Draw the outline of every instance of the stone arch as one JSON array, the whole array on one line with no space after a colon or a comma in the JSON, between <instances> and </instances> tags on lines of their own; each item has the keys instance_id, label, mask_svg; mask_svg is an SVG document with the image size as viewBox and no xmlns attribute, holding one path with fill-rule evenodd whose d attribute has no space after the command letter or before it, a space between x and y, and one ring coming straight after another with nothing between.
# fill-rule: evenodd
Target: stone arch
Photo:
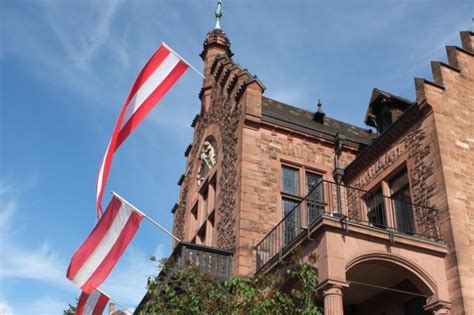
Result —
<instances>
[{"instance_id":1,"label":"stone arch","mask_svg":"<svg viewBox=\"0 0 474 315\"><path fill-rule=\"evenodd\" d=\"M401 256L382 252L372 252L356 256L346 264L346 273L356 266L361 264L370 262L373 263L378 263L390 266L395 266L409 272L409 277L414 283L417 288L424 294L428 296L437 296L437 286L435 280L421 267L417 264Z\"/></svg>"}]
</instances>

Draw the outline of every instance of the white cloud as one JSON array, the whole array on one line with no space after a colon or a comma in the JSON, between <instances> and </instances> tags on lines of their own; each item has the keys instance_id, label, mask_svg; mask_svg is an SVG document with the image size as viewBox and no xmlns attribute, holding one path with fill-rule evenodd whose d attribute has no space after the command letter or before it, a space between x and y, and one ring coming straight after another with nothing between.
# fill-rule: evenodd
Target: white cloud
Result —
<instances>
[{"instance_id":1,"label":"white cloud","mask_svg":"<svg viewBox=\"0 0 474 315\"><path fill-rule=\"evenodd\" d=\"M18 202L14 195L14 189L3 181L0 181L0 203L2 207L0 210L0 226L2 226L0 234L1 261L0 264L0 279L33 279L61 286L65 288L70 287L64 275L65 265L64 260L56 253L51 249L47 241L42 241L39 246L35 247L22 245L18 241L18 226L21 226L21 219L17 216Z\"/></svg>"},{"instance_id":2,"label":"white cloud","mask_svg":"<svg viewBox=\"0 0 474 315\"><path fill-rule=\"evenodd\" d=\"M101 287L108 294L119 302L127 306L131 309L137 305L146 293L146 286L148 277L157 274L156 264L150 260L150 255L147 255L142 249L130 246L127 250L117 267ZM154 255L157 260L168 256L169 250L167 246L160 244L156 249Z\"/></svg>"},{"instance_id":3,"label":"white cloud","mask_svg":"<svg viewBox=\"0 0 474 315\"><path fill-rule=\"evenodd\" d=\"M13 311L12 309L8 304L8 303L0 301L0 315L13 315Z\"/></svg>"},{"instance_id":4,"label":"white cloud","mask_svg":"<svg viewBox=\"0 0 474 315\"><path fill-rule=\"evenodd\" d=\"M0 257L0 281L6 286L6 279L21 281L36 281L53 286L64 291L78 291L67 279L65 275L68 260L62 253L52 248L48 240L41 240L38 234L39 245L30 244L26 245L19 241L20 237L17 227L22 225L21 219L18 215L20 208L18 201L14 196L15 191L13 187L0 180L0 203L2 207L0 211ZM141 248L134 246L130 246L125 253L112 273L101 287L113 298L126 305L131 309L135 307L143 297L146 291L147 278L157 273L156 264L150 260L150 256ZM15 305L15 314L30 314L39 312L32 310L42 310L42 314L58 314L67 306L67 302L62 301L49 297L35 297L28 306L20 305ZM169 251L168 245L160 244L155 250L153 254L158 260L168 255ZM0 302L0 315L11 314L6 311L13 308L4 302Z\"/></svg>"}]
</instances>

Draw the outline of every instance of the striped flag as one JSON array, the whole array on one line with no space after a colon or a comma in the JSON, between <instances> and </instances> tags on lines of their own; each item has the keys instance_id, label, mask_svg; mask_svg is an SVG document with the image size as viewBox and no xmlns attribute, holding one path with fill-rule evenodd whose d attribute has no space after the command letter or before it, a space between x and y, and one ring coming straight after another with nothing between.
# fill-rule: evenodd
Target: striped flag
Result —
<instances>
[{"instance_id":1,"label":"striped flag","mask_svg":"<svg viewBox=\"0 0 474 315\"><path fill-rule=\"evenodd\" d=\"M106 278L112 270L138 229L140 223L143 217L141 213L114 196L113 197L104 214L99 220L92 232L73 256L67 271L67 278L69 279L88 294L95 290Z\"/></svg>"},{"instance_id":2,"label":"striped flag","mask_svg":"<svg viewBox=\"0 0 474 315\"><path fill-rule=\"evenodd\" d=\"M95 289L92 293L88 293L82 292L77 304L75 315L102 315L105 308L109 300L108 296L96 290Z\"/></svg>"},{"instance_id":3,"label":"striped flag","mask_svg":"<svg viewBox=\"0 0 474 315\"><path fill-rule=\"evenodd\" d=\"M146 64L136 79L125 101L118 118L111 138L100 166L96 184L96 192L97 214L99 218L102 214L101 201L108 176L113 156L115 152L130 134L141 122L152 109L155 105L174 84L189 67L187 63L169 48L166 44L162 43L158 50L157 50Z\"/></svg>"}]
</instances>

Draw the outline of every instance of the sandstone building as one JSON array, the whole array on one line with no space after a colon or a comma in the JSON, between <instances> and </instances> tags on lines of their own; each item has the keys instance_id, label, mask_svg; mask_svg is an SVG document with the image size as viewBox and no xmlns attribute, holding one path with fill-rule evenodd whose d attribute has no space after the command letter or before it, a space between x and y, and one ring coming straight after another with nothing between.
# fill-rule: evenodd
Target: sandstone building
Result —
<instances>
[{"instance_id":1,"label":"sandstone building","mask_svg":"<svg viewBox=\"0 0 474 315\"><path fill-rule=\"evenodd\" d=\"M184 241L176 245L174 254L179 262L199 263L206 271L219 277L260 273L278 273L285 269L289 260L296 254L313 265L320 278L320 289L315 294L327 314L474 314L474 127L474 33L461 31L462 47L447 46L448 63L432 62L433 80L415 79L416 100L411 101L374 88L364 122L378 131L373 132L327 117L320 105L313 113L263 96L265 87L260 80L234 61L229 39L218 27L207 34L202 53L205 78L200 92L201 110L192 123L194 130L193 141L186 150L187 166L179 181L180 197L174 209L174 234Z\"/></svg>"}]
</instances>

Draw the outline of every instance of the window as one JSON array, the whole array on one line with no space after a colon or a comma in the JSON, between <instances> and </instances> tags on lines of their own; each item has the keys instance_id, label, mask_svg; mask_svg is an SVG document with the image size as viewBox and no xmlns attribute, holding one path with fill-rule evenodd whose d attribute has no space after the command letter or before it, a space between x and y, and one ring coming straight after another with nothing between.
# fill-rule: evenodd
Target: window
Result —
<instances>
[{"instance_id":1,"label":"window","mask_svg":"<svg viewBox=\"0 0 474 315\"><path fill-rule=\"evenodd\" d=\"M411 202L410 190L408 176L406 169L404 169L393 178L389 183L391 194L396 227L398 231L410 234L413 234L414 230L413 213Z\"/></svg>"},{"instance_id":2,"label":"window","mask_svg":"<svg viewBox=\"0 0 474 315\"><path fill-rule=\"evenodd\" d=\"M299 170L285 166L283 166L282 169L282 191L285 193L294 195L299 196Z\"/></svg>"},{"instance_id":3,"label":"window","mask_svg":"<svg viewBox=\"0 0 474 315\"><path fill-rule=\"evenodd\" d=\"M191 235L193 235L195 234L198 227L198 208L197 204L192 208L191 213ZM195 241L195 240L191 242L194 243Z\"/></svg>"},{"instance_id":4,"label":"window","mask_svg":"<svg viewBox=\"0 0 474 315\"><path fill-rule=\"evenodd\" d=\"M370 193L364 197L366 203L368 212L367 214L369 222L376 227L382 228L386 228L387 224L385 215L384 200L381 188L380 188L371 193Z\"/></svg>"},{"instance_id":5,"label":"window","mask_svg":"<svg viewBox=\"0 0 474 315\"><path fill-rule=\"evenodd\" d=\"M200 223L204 222L206 220L208 213L208 190L206 186L205 188L201 193L201 208Z\"/></svg>"},{"instance_id":6,"label":"window","mask_svg":"<svg viewBox=\"0 0 474 315\"><path fill-rule=\"evenodd\" d=\"M204 182L200 188L199 197L191 212L192 218L191 226L192 226L191 237L193 237L193 241L199 244L204 244L210 246L214 245L216 237L215 214L216 196L217 174L214 174L210 180Z\"/></svg>"},{"instance_id":7,"label":"window","mask_svg":"<svg viewBox=\"0 0 474 315\"><path fill-rule=\"evenodd\" d=\"M311 172L306 172L306 193L307 195L306 202L308 214L309 224L313 222L323 214L324 210L324 202L323 191L322 176Z\"/></svg>"},{"instance_id":8,"label":"window","mask_svg":"<svg viewBox=\"0 0 474 315\"><path fill-rule=\"evenodd\" d=\"M283 230L283 240L285 245L290 243L298 235L302 228L301 222L302 210L307 210L304 214L308 216L309 224L313 222L323 214L324 210L324 200L323 193L322 176L313 172L307 171L303 168L298 168L284 165L282 166L281 181L282 215L284 221L282 226ZM304 189L299 188L303 186ZM304 200L303 205L301 202Z\"/></svg>"}]
</instances>

